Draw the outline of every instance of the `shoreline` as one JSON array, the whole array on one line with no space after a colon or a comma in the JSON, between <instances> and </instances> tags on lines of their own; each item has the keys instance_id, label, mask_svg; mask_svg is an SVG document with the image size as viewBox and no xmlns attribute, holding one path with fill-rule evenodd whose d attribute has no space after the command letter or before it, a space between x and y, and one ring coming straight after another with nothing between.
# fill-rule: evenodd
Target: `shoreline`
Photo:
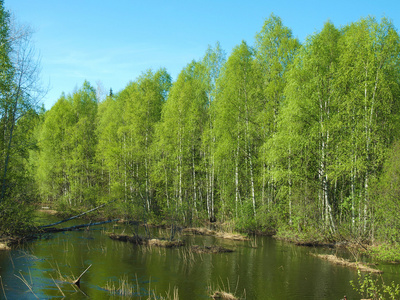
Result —
<instances>
[{"instance_id":1,"label":"shoreline","mask_svg":"<svg viewBox=\"0 0 400 300\"><path fill-rule=\"evenodd\" d=\"M232 232L231 228L231 224L227 225L223 223L211 223L206 220L200 222L201 226L191 227L178 226L184 235L185 234L212 235L221 238L246 241L250 240L250 236L269 236L274 238L274 239L294 244L298 246L317 248L344 249L348 251L355 251L366 255L377 261L383 261L389 263L399 263L399 261L394 259L381 259L372 251L378 247L379 247L380 243L368 244L362 244L358 241L349 241L345 239L341 240L323 241L317 236L299 236L289 231L282 231L281 234L275 232L258 230L243 232ZM47 206L41 206L36 212L64 218L65 214L59 213L58 211ZM91 218L87 215L79 218L82 219L90 219L91 221L104 220L109 219L104 211L98 210L95 215ZM158 227L168 229L175 225L160 223L150 223L145 224L148 226L153 227ZM132 221L121 219L117 223L133 222ZM142 222L134 221L134 223L140 226L144 225ZM219 229L209 229L211 225ZM225 227L229 227L230 230L225 230ZM17 239L17 243L23 239ZM10 240L16 240L11 238Z\"/></svg>"}]
</instances>

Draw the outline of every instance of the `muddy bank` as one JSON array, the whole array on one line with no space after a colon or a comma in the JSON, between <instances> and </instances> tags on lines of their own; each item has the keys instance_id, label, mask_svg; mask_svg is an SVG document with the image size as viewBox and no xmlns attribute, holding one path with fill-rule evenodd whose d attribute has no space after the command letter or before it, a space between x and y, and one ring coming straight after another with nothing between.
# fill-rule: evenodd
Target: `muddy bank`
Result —
<instances>
[{"instance_id":1,"label":"muddy bank","mask_svg":"<svg viewBox=\"0 0 400 300\"><path fill-rule=\"evenodd\" d=\"M111 239L125 242L129 242L136 245L143 245L160 247L169 248L184 246L185 242L180 240L172 241L165 239L151 239L142 237L138 235L132 235L134 236L126 235L121 235L112 233L108 233L108 235Z\"/></svg>"}]
</instances>

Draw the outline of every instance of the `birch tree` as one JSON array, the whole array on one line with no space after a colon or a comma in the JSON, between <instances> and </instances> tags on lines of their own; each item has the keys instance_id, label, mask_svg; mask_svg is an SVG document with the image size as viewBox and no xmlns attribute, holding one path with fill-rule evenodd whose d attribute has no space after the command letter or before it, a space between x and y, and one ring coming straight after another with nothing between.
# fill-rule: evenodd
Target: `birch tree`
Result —
<instances>
[{"instance_id":1,"label":"birch tree","mask_svg":"<svg viewBox=\"0 0 400 300\"><path fill-rule=\"evenodd\" d=\"M180 73L176 82L172 85L168 99L163 108L161 122L158 128L156 148L160 159L157 174L165 174L163 180L165 187L164 193L167 201L165 209L184 222L191 223L194 217L198 217L199 212L202 211L203 195L201 190L204 172L200 169L202 157L201 153L203 132L206 126L207 114L207 97L203 67L200 63L193 61Z\"/></svg>"},{"instance_id":2,"label":"birch tree","mask_svg":"<svg viewBox=\"0 0 400 300\"><path fill-rule=\"evenodd\" d=\"M256 65L260 70L262 78L262 99L264 107L260 116L261 129L264 135L263 139L265 143L260 150L260 155L263 161L262 178L261 186L262 190L261 197L261 201L265 214L262 218L269 218L274 200L276 196L276 180L273 176L274 163L269 164L266 158L269 151L267 145L269 139L273 138L277 131L278 118L284 98L283 92L286 85L286 80L285 75L293 61L300 44L298 40L292 36L291 30L284 26L280 18L272 14L265 22L261 30L256 36L255 46L256 58ZM266 220L261 219L265 225ZM292 179L288 177L289 182ZM291 206L291 202L289 202L289 207Z\"/></svg>"},{"instance_id":3,"label":"birch tree","mask_svg":"<svg viewBox=\"0 0 400 300\"><path fill-rule=\"evenodd\" d=\"M222 210L225 217L231 217L254 220L257 208L256 191L256 178L259 174L258 161L258 154L261 138L259 128L259 114L263 109L260 93L260 76L255 67L253 51L244 41L239 46L234 48L223 69L217 84L217 94L215 102L216 161L217 168Z\"/></svg>"},{"instance_id":4,"label":"birch tree","mask_svg":"<svg viewBox=\"0 0 400 300\"><path fill-rule=\"evenodd\" d=\"M347 172L350 184L350 194L348 199L351 213L352 230L357 230L362 235L370 225L371 213L369 208L370 204L370 184L376 179L383 164L386 152L398 135L398 121L399 107L398 103L399 91L399 37L391 22L384 18L379 22L372 18L366 18L346 26L343 30L343 37L340 44L340 71L337 78L340 95L341 122L346 136L342 144L343 153L341 165L337 172Z\"/></svg>"}]
</instances>

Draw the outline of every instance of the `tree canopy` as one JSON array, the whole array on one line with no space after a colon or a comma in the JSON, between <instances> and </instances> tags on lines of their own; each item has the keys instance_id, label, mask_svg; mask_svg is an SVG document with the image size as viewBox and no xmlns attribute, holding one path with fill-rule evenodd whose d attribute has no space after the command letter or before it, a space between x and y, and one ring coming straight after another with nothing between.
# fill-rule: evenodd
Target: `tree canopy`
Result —
<instances>
[{"instance_id":1,"label":"tree canopy","mask_svg":"<svg viewBox=\"0 0 400 300\"><path fill-rule=\"evenodd\" d=\"M62 95L49 111L41 113L31 105L24 93L15 96L15 66L12 59L12 45L7 42L10 32L7 12L3 10L0 17L2 23L0 58L2 73L0 80L0 106L2 131L0 151L3 171L3 202L7 199L19 199L13 193L65 208L87 207L116 200L119 213L128 218L182 223L187 225L206 220L230 223L239 230L266 230L276 232L287 230L301 234L317 233L330 239L345 234L375 239L386 238L390 232L395 243L399 240L396 232L383 230L382 226L398 226L396 216L382 207L394 207L396 200L396 173L393 166L398 154L400 82L400 41L398 33L388 19L365 18L340 28L329 22L301 44L278 16L271 15L256 35L253 47L246 40L234 47L227 58L219 44L209 47L203 57L188 64L174 81L165 69L148 70L117 93L112 92L102 101L96 98L96 91L87 81L70 95ZM22 188L12 189L25 181L32 188L30 194ZM24 146L25 141L32 141L33 147ZM14 136L11 144L19 147L9 147L10 136Z\"/></svg>"}]
</instances>

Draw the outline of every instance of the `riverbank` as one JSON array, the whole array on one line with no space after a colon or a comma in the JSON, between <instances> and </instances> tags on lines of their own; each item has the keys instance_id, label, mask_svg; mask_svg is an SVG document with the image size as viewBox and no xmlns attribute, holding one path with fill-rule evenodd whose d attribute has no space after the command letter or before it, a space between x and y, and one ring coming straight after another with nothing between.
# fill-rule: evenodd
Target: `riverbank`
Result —
<instances>
[{"instance_id":1,"label":"riverbank","mask_svg":"<svg viewBox=\"0 0 400 300\"><path fill-rule=\"evenodd\" d=\"M184 234L206 235L213 236L220 238L242 241L248 241L250 236L272 236L273 238L294 244L298 246L345 249L356 256L365 255L377 260L392 263L400 263L400 247L395 246L383 243L362 243L357 240L346 239L341 235L324 234L323 232L315 230L301 231L294 230L287 227L274 232L268 231L236 232L232 229L236 227L231 223L211 223L207 221L197 220L198 227L187 227L174 225L174 231ZM112 212L100 209L85 215L80 218L94 222L107 220L111 217L121 217L121 212L111 209ZM82 214L82 210L73 210L60 212L53 208L47 206L43 206L36 211L41 214L46 214L63 218L68 218L76 214ZM146 225L147 226L171 229L172 226L163 221L150 220ZM117 222L122 223L126 222L131 223L133 222L122 218ZM134 221L134 225L143 225L143 222Z\"/></svg>"},{"instance_id":2,"label":"riverbank","mask_svg":"<svg viewBox=\"0 0 400 300\"><path fill-rule=\"evenodd\" d=\"M204 222L204 227L184 228L174 226L174 240L185 240L185 246L174 249L166 249L162 246L148 247L137 247L108 238L107 233L138 235L161 239L171 237L171 227L167 227L165 222L156 226L144 226L138 222L107 224L96 230L86 229L58 234L47 234L37 240L10 252L16 264L21 258L20 249L28 249L40 259L34 262L37 270L52 269L41 258L46 257L56 257L51 261L52 267L76 263L72 269L60 267L63 274L71 274L71 269L75 279L88 264L83 265L81 261L93 263L92 272L98 273L96 280L90 283L101 287L105 286L104 278L119 277L120 268L126 268L126 273L133 269L137 273L140 286L149 286L147 281L151 275L151 286L159 290L161 285L179 286L180 292L209 296L213 293L204 294L204 286L224 281L223 291L244 291L248 292L249 299L258 299L260 295L278 288L284 277L290 284L282 287L278 290L291 289L290 297L304 298L311 288L315 293L315 299L340 299L345 294L356 300L355 293L351 293L350 280L354 280L357 270L347 265L337 266L320 258L313 258L310 253L328 255L336 253L336 249L325 249L318 246L308 247L299 247L293 242L279 242L277 237L266 237L261 234L248 233L247 237L251 241L235 241L217 237L216 233L224 228L233 230L232 223L212 223ZM259 286L253 278L246 278L247 274L259 274L264 278L269 275L277 279L274 283L269 282ZM96 216L88 215L82 217L56 227L62 227L86 223L90 220L97 221ZM42 224L55 223L61 219L40 212L37 221ZM180 273L189 274L193 281L202 283L201 287L194 292L192 283L186 290L185 283L188 277L180 278ZM375 267L384 271L383 276L389 283L393 280L387 267L380 264ZM330 286L331 293L327 295L326 288L320 290L322 273L327 276L324 286ZM337 251L337 255L352 260L357 259L344 251ZM270 299L289 299L289 295L282 292ZM176 281L165 283L159 278L177 278ZM136 274L130 273L129 281L136 282ZM367 264L370 260L363 257L358 260ZM5 260L10 260L9 253L3 253ZM214 277L204 278L204 274L213 274ZM151 273L140 271L149 269L151 264ZM83 288L90 290L87 283L84 283ZM311 282L319 282L316 286L310 286ZM299 278L298 269L305 277ZM58 274L58 270L54 270L53 277ZM236 280L241 285L236 289ZM235 282L227 283L227 278ZM144 284L141 278L147 280ZM83 280L90 281L89 277ZM30 274L28 269L25 274ZM292 268L296 263L296 269Z\"/></svg>"},{"instance_id":3,"label":"riverbank","mask_svg":"<svg viewBox=\"0 0 400 300\"><path fill-rule=\"evenodd\" d=\"M28 237L16 236L3 236L1 237L0 238L0 251L6 251L10 250L14 247L23 243L26 241L32 239Z\"/></svg>"}]
</instances>

